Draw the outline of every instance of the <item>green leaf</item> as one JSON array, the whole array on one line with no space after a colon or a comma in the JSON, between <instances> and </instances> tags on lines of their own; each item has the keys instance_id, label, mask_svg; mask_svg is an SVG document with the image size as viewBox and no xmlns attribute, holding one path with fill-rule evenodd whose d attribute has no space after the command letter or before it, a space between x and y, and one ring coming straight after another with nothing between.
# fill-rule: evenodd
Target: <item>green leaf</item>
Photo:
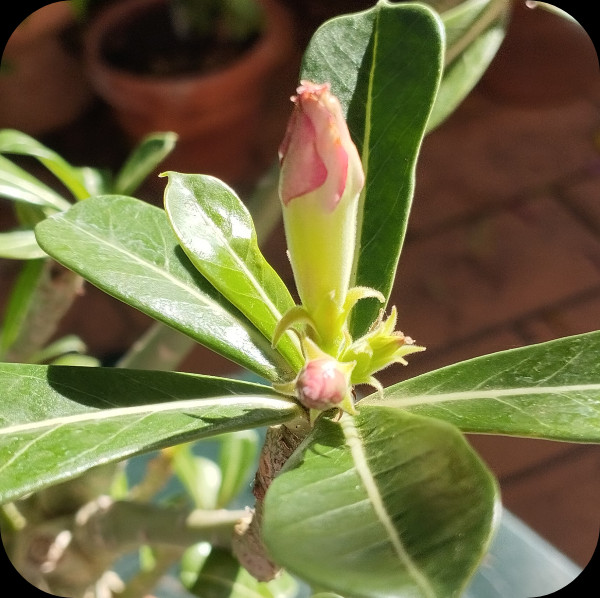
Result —
<instances>
[{"instance_id":1,"label":"green leaf","mask_svg":"<svg viewBox=\"0 0 600 598\"><path fill-rule=\"evenodd\" d=\"M268 386L182 373L104 368L0 364L0 381L2 409L0 420L0 503L15 499L25 494L76 476L97 465L123 459L143 452L236 430L280 423L296 416L300 409L295 402L277 395Z\"/></svg>"},{"instance_id":2,"label":"green leaf","mask_svg":"<svg viewBox=\"0 0 600 598\"><path fill-rule=\"evenodd\" d=\"M443 57L443 26L438 16L428 6L410 3L393 4L385 0L381 0L370 10L329 20L315 33L306 51L301 72L302 78L319 82L328 81L347 112L346 116L351 134L361 154L367 180L359 211L355 266L351 286L365 286L374 288L389 296L405 234L413 194L416 159L441 76ZM359 303L355 309L351 330L354 337L364 334L377 315L381 306L377 300L367 299Z\"/></svg>"},{"instance_id":3,"label":"green leaf","mask_svg":"<svg viewBox=\"0 0 600 598\"><path fill-rule=\"evenodd\" d=\"M309 437L291 457L266 494L262 535L271 556L292 572L323 589L339 593L347 598L356 597L408 596L417 597L458 596L487 550L498 516L497 490L495 480L457 430L446 423L383 407L363 406L357 418L344 414L338 423L322 417Z\"/></svg>"},{"instance_id":4,"label":"green leaf","mask_svg":"<svg viewBox=\"0 0 600 598\"><path fill-rule=\"evenodd\" d=\"M35 238L34 230L29 229L22 230L14 230L0 233L0 258L13 259L19 259L28 260L42 258L46 256L45 252L39 247Z\"/></svg>"},{"instance_id":5,"label":"green leaf","mask_svg":"<svg viewBox=\"0 0 600 598\"><path fill-rule=\"evenodd\" d=\"M90 195L86 183L86 169L75 167L70 164L57 153L23 132L12 129L2 129L0 133L0 153L10 153L28 156L36 158L70 190L76 199L84 199Z\"/></svg>"},{"instance_id":6,"label":"green leaf","mask_svg":"<svg viewBox=\"0 0 600 598\"><path fill-rule=\"evenodd\" d=\"M473 88L482 76L494 57L504 38L511 5L511 0L428 0L427 4L439 11L446 32L445 49L445 63L443 75L432 113L427 125L427 132L431 131L450 115Z\"/></svg>"},{"instance_id":7,"label":"green leaf","mask_svg":"<svg viewBox=\"0 0 600 598\"><path fill-rule=\"evenodd\" d=\"M36 226L36 235L39 245L52 257L106 292L158 320L184 333L220 354L270 380L287 379L293 376L292 370L266 339L229 304L216 291L196 270L182 251L163 211L139 200L122 196L99 196L79 203L67 212L50 217Z\"/></svg>"},{"instance_id":8,"label":"green leaf","mask_svg":"<svg viewBox=\"0 0 600 598\"><path fill-rule=\"evenodd\" d=\"M68 209L71 205L67 200L37 179L5 157L0 154L0 195L15 201L41 206L50 207L60 211Z\"/></svg>"},{"instance_id":9,"label":"green leaf","mask_svg":"<svg viewBox=\"0 0 600 598\"><path fill-rule=\"evenodd\" d=\"M169 181L165 194L165 207L172 226L185 252L201 274L207 278L215 288L244 314L268 339L272 340L275 328L284 313L294 306L294 302L285 284L265 259L259 249L252 219L248 211L232 189L216 178L204 175L193 175L169 172ZM296 371L301 368L303 360L297 339L289 332L278 344L277 348Z\"/></svg>"},{"instance_id":10,"label":"green leaf","mask_svg":"<svg viewBox=\"0 0 600 598\"><path fill-rule=\"evenodd\" d=\"M217 464L212 460L202 456L196 456L192 451L190 443L174 447L172 461L174 473L179 479L192 499L195 507L207 510L213 510L217 508L217 498L221 481L221 471Z\"/></svg>"},{"instance_id":11,"label":"green leaf","mask_svg":"<svg viewBox=\"0 0 600 598\"><path fill-rule=\"evenodd\" d=\"M47 345L31 356L31 363L54 363L54 360L66 354L81 354L88 350L84 342L78 337L74 335L67 335L56 340Z\"/></svg>"},{"instance_id":12,"label":"green leaf","mask_svg":"<svg viewBox=\"0 0 600 598\"><path fill-rule=\"evenodd\" d=\"M244 489L248 487L255 469L259 448L259 434L254 430L245 430L239 432L223 435L219 438L220 442L218 461L222 474L222 479L217 502L217 507L221 508L225 507Z\"/></svg>"},{"instance_id":13,"label":"green leaf","mask_svg":"<svg viewBox=\"0 0 600 598\"><path fill-rule=\"evenodd\" d=\"M562 440L574 442L600 442L600 331L487 355L459 363L407 380L385 389L383 400L376 393L359 404L381 404L444 420L467 432L501 434Z\"/></svg>"},{"instance_id":14,"label":"green leaf","mask_svg":"<svg viewBox=\"0 0 600 598\"><path fill-rule=\"evenodd\" d=\"M212 548L211 552L203 562L202 567L194 582L188 588L193 594L202 598L293 598L297 593L298 586L295 580L288 574L284 572L275 579L269 582L259 582L240 566L236 558L227 550L218 548Z\"/></svg>"},{"instance_id":15,"label":"green leaf","mask_svg":"<svg viewBox=\"0 0 600 598\"><path fill-rule=\"evenodd\" d=\"M154 133L145 137L134 149L117 175L114 184L112 192L116 194L131 195L143 181L160 163L173 149L177 139L177 135L172 132L166 132L164 133Z\"/></svg>"}]
</instances>

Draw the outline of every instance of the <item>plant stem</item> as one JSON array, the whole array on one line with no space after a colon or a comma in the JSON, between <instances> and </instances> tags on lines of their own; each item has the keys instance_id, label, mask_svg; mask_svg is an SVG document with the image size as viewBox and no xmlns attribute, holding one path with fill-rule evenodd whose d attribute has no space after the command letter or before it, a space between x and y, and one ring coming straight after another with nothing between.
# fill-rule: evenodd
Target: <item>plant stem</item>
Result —
<instances>
[{"instance_id":1,"label":"plant stem","mask_svg":"<svg viewBox=\"0 0 600 598\"><path fill-rule=\"evenodd\" d=\"M161 567L166 566L169 559L178 557L189 545L204 541L223 548L231 548L234 527L246 511L204 511L125 501L113 501L107 496L101 496L79 508L75 516L69 515L27 526L14 536L13 565L30 583L51 593L76 598L85 595L86 589L94 585L119 557L146 544L153 545L164 557ZM141 576L137 583L150 583L151 575Z\"/></svg>"},{"instance_id":2,"label":"plant stem","mask_svg":"<svg viewBox=\"0 0 600 598\"><path fill-rule=\"evenodd\" d=\"M44 263L35 286L32 292L27 315L23 320L21 328L4 357L4 361L13 362L28 362L29 358L43 348L56 330L61 319L69 309L75 298L81 293L83 286L83 279L78 275L60 266L51 259L47 259Z\"/></svg>"},{"instance_id":3,"label":"plant stem","mask_svg":"<svg viewBox=\"0 0 600 598\"><path fill-rule=\"evenodd\" d=\"M157 544L184 548L205 540L216 546L227 547L231 546L233 527L246 512L221 510L211 511L198 510L190 511L186 509L126 501L112 501L104 495L84 507L75 517L75 538L84 551L91 551L91 555L96 556L98 552L106 551L112 555L125 552L144 544Z\"/></svg>"},{"instance_id":4,"label":"plant stem","mask_svg":"<svg viewBox=\"0 0 600 598\"><path fill-rule=\"evenodd\" d=\"M125 355L121 358L116 367L124 368L170 370L175 369L196 343L193 339L157 321L150 326L146 332L136 341Z\"/></svg>"}]
</instances>

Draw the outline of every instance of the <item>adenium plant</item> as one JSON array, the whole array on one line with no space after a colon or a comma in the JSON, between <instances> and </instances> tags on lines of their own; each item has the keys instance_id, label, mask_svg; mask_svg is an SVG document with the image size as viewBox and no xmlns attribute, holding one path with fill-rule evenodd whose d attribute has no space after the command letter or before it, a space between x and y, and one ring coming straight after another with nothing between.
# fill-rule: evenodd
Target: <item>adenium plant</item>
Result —
<instances>
[{"instance_id":1,"label":"adenium plant","mask_svg":"<svg viewBox=\"0 0 600 598\"><path fill-rule=\"evenodd\" d=\"M280 200L299 302L260 252L251 215L232 189L212 176L167 172L164 210L123 194L96 195L40 221L35 228L36 241L45 253L92 284L233 361L260 381L136 368L105 368L1 363L0 501L17 509L29 496L137 454L158 449L170 460L192 441L266 426L266 436L255 477L253 509L241 512L225 510L240 482L229 482L208 499L209 475L200 485L189 484L198 508L184 515L174 507L140 506L105 496L82 507L62 546L71 542L101 557L97 576L111 564L105 543L85 544L86 534L111 522L111 538L121 550L136 545L137 522L144 517L143 539L163 552L191 545L204 552L192 574L183 560L190 591L201 596L218 581L260 596L293 596L291 573L323 596L366 597L447 597L460 595L485 555L500 516L499 485L465 439L463 432L481 432L583 442L600 442L600 331L489 355L404 380L383 389L376 372L424 348L398 330L398 312L388 302L405 233L413 192L415 163L423 136L465 91L454 87L447 59L444 22L424 4L381 2L370 10L332 20L317 31L306 52L288 130L281 146ZM184 480L189 478L190 460L175 461Z\"/></svg>"}]
</instances>

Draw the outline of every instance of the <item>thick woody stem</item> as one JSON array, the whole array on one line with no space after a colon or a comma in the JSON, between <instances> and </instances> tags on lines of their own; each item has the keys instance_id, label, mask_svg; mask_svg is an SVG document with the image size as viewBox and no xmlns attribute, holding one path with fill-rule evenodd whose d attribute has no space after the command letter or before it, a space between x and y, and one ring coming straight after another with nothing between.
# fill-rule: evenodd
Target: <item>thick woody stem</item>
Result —
<instances>
[{"instance_id":1,"label":"thick woody stem","mask_svg":"<svg viewBox=\"0 0 600 598\"><path fill-rule=\"evenodd\" d=\"M280 571L280 567L271 560L262 541L261 534L262 523L263 501L270 484L302 440L303 436L298 436L285 425L270 427L267 431L265 442L260 457L253 490L256 501L254 509L247 512L245 516L236 527L232 546L234 554L243 566L259 581L269 581L275 578Z\"/></svg>"},{"instance_id":2,"label":"thick woody stem","mask_svg":"<svg viewBox=\"0 0 600 598\"><path fill-rule=\"evenodd\" d=\"M83 506L74 517L68 516L27 527L16 537L13 564L25 579L37 587L57 595L83 596L87 588L94 584L118 557L142 545L147 544L163 547L169 555L182 551L192 544L203 541L222 547L230 547L233 534L233 528L243 515L244 511L194 511L152 504L143 504L126 501L112 501L108 496L103 496Z\"/></svg>"}]
</instances>

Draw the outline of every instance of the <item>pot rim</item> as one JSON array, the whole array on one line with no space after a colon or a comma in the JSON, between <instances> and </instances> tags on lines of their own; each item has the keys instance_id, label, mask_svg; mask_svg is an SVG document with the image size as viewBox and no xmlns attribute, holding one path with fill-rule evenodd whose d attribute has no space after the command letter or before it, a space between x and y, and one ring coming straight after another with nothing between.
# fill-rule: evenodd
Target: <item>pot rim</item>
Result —
<instances>
[{"instance_id":1,"label":"pot rim","mask_svg":"<svg viewBox=\"0 0 600 598\"><path fill-rule=\"evenodd\" d=\"M244 54L221 69L212 72L199 74L182 74L163 76L136 73L109 64L103 59L101 51L102 42L116 24L139 12L149 5L163 4L168 0L122 0L107 7L94 17L84 34L84 56L93 80L100 81L110 80L125 85L132 85L141 90L145 87L149 90L153 88L180 86L184 88L200 80L206 88L219 88L223 81L233 76L238 76L245 72L256 72L257 77L265 69L264 65L280 60L282 42L286 45L295 43L288 34L293 25L291 14L274 0L255 0L265 9L265 26L260 37ZM106 86L100 83L100 90Z\"/></svg>"}]
</instances>

